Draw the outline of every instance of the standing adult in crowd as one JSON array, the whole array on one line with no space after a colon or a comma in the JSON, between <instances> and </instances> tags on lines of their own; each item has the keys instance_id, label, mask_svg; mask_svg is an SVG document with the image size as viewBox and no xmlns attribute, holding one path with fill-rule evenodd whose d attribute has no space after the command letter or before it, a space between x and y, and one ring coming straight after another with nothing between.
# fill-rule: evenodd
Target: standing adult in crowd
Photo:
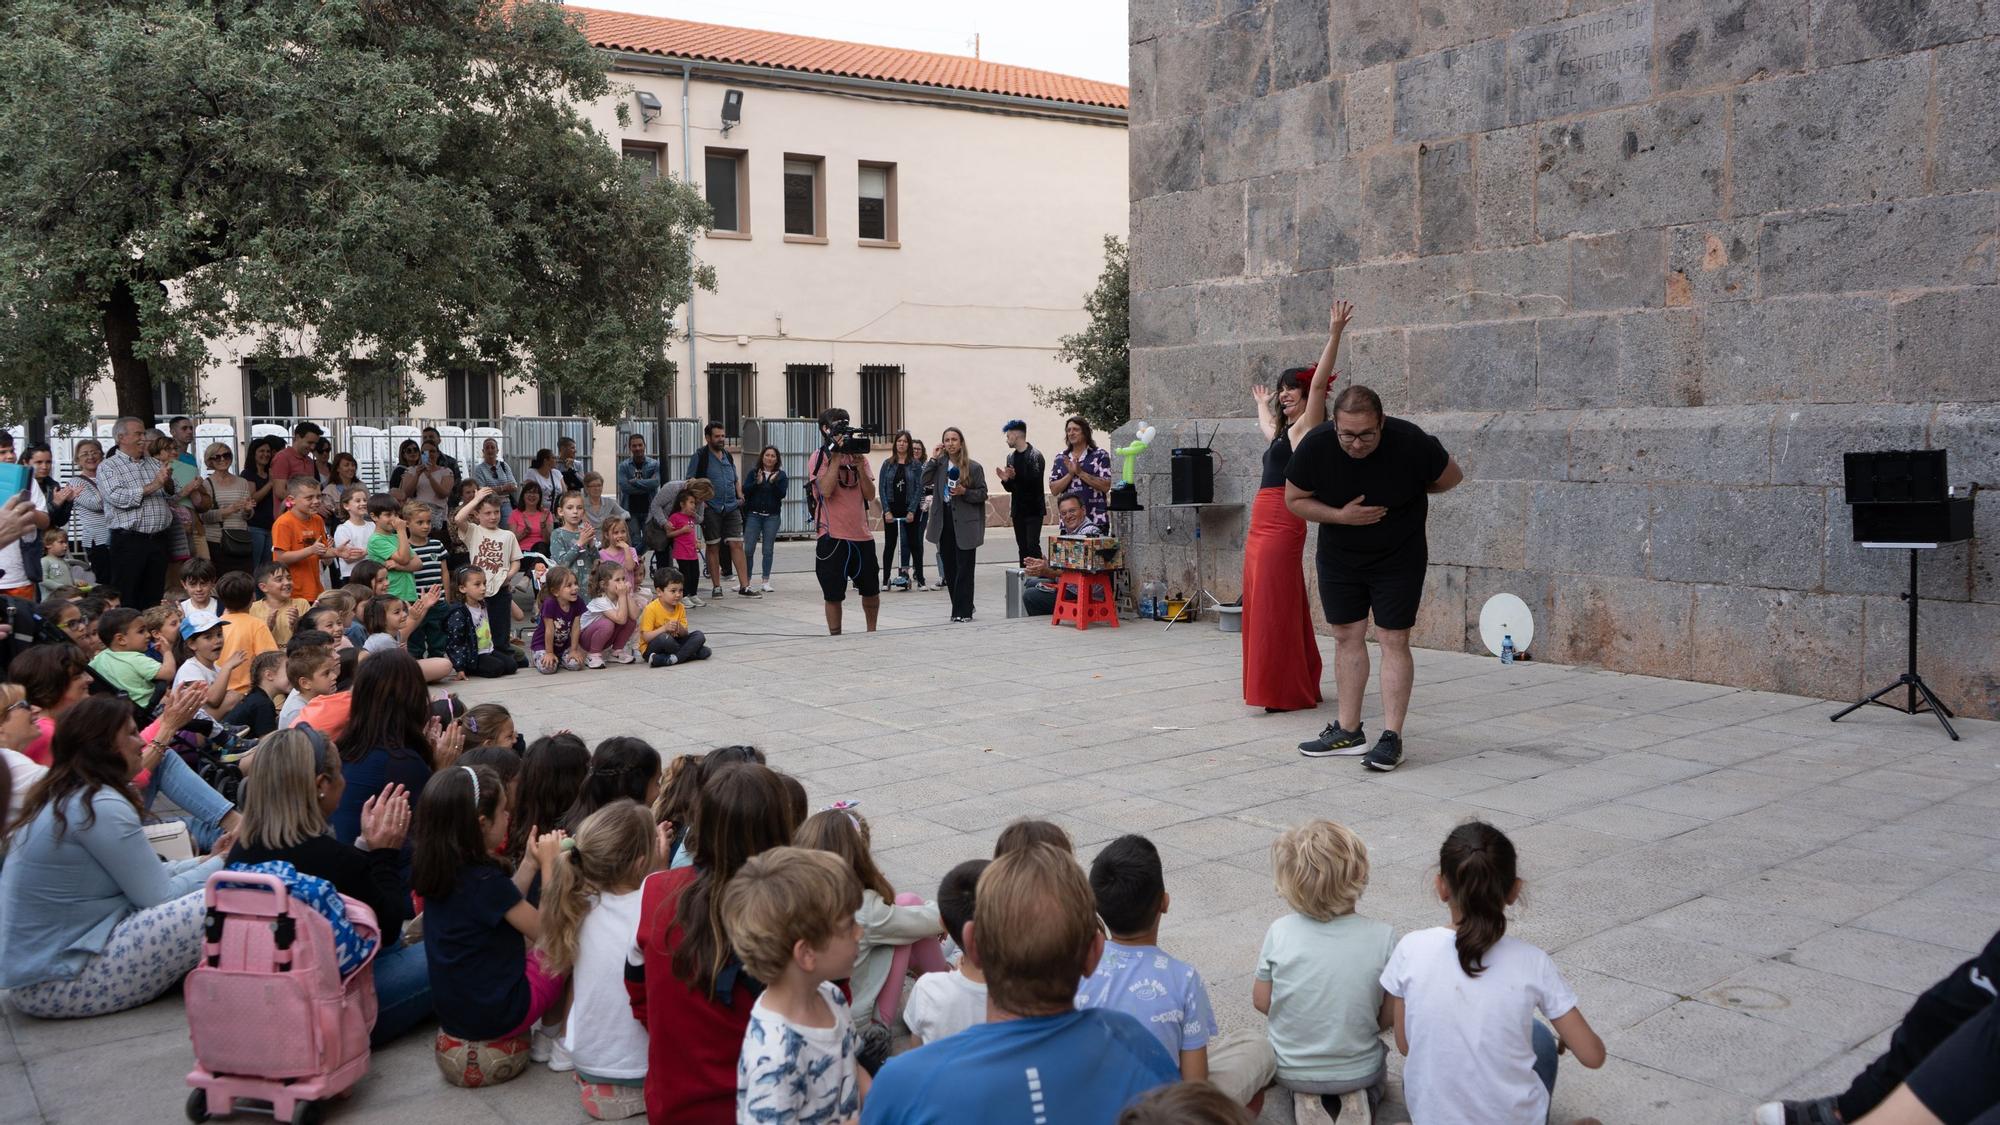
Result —
<instances>
[{"instance_id":1,"label":"standing adult in crowd","mask_svg":"<svg viewBox=\"0 0 2000 1125\"><path fill-rule=\"evenodd\" d=\"M1091 426L1082 417L1072 417L1065 422L1065 450L1058 455L1050 473L1050 493L1058 497L1066 493L1077 493L1084 501L1088 518L1101 525L1106 519L1108 490L1112 487L1110 453L1096 444Z\"/></svg>"},{"instance_id":2,"label":"standing adult in crowd","mask_svg":"<svg viewBox=\"0 0 2000 1125\"><path fill-rule=\"evenodd\" d=\"M332 455L329 466L329 477L324 486L323 494L339 497L350 487L367 487L360 478L358 461L351 452L339 451ZM411 441L404 445L415 445Z\"/></svg>"},{"instance_id":3,"label":"standing adult in crowd","mask_svg":"<svg viewBox=\"0 0 2000 1125\"><path fill-rule=\"evenodd\" d=\"M100 466L98 477L106 505L106 518L111 530L111 571L108 578L129 604L138 608L158 605L165 592L174 517L169 504L174 488L172 468L148 455L149 433L137 417L125 416L115 423L116 452Z\"/></svg>"},{"instance_id":4,"label":"standing adult in crowd","mask_svg":"<svg viewBox=\"0 0 2000 1125\"><path fill-rule=\"evenodd\" d=\"M170 555L172 564L168 576L168 586L179 586L179 565L190 558L205 556L207 545L202 533L201 516L206 509L208 497L205 491L196 486L202 475L202 468L192 452L196 428L192 419L180 415L169 421L166 432L171 443L175 490L171 501L175 511L174 541Z\"/></svg>"},{"instance_id":5,"label":"standing adult in crowd","mask_svg":"<svg viewBox=\"0 0 2000 1125\"><path fill-rule=\"evenodd\" d=\"M522 489L531 484L538 485L539 504L543 508L553 512L563 488L563 478L558 470L554 453L545 447L535 453L523 474Z\"/></svg>"},{"instance_id":6,"label":"standing adult in crowd","mask_svg":"<svg viewBox=\"0 0 2000 1125\"><path fill-rule=\"evenodd\" d=\"M442 449L442 435L436 426L425 425L420 432L423 448L430 452L430 457L426 459L426 463L444 468L452 474L453 483L446 493L447 497L455 494L458 480L462 478L463 472L462 467L458 460Z\"/></svg>"},{"instance_id":7,"label":"standing adult in crowd","mask_svg":"<svg viewBox=\"0 0 2000 1125\"><path fill-rule=\"evenodd\" d=\"M850 582L861 596L868 632L876 631L880 588L875 541L866 524L866 504L877 499L876 483L865 454L843 452L824 444L813 460L817 467L812 479L818 537L816 545L816 574L824 598L824 610L830 636L842 633L842 611L846 590ZM828 420L834 410L821 415L822 434L832 433ZM838 421L847 420L843 410Z\"/></svg>"},{"instance_id":8,"label":"standing adult in crowd","mask_svg":"<svg viewBox=\"0 0 2000 1125\"><path fill-rule=\"evenodd\" d=\"M722 597L724 575L734 573L738 580L738 594L747 598L761 595L749 585L750 578L744 555L743 490L736 463L727 450L725 426L718 422L710 422L705 429L705 445L690 457L688 480L707 479L714 490L714 498L706 502L701 523L713 596Z\"/></svg>"},{"instance_id":9,"label":"standing adult in crowd","mask_svg":"<svg viewBox=\"0 0 2000 1125\"><path fill-rule=\"evenodd\" d=\"M94 574L108 581L111 572L110 533L103 496L96 477L104 457L102 444L95 439L85 439L74 446L72 456L75 472L68 483L74 495L69 526L73 549L85 555Z\"/></svg>"},{"instance_id":10,"label":"standing adult in crowd","mask_svg":"<svg viewBox=\"0 0 2000 1125\"><path fill-rule=\"evenodd\" d=\"M646 443L642 435L633 432L627 439L628 457L617 464L616 481L622 504L634 515L633 543L643 543L643 526L638 522L650 509L661 484L661 469L659 461L646 455Z\"/></svg>"},{"instance_id":11,"label":"standing adult in crowd","mask_svg":"<svg viewBox=\"0 0 2000 1125\"><path fill-rule=\"evenodd\" d=\"M1363 760L1366 767L1384 772L1399 766L1403 753L1400 737L1415 677L1409 639L1422 595L1428 560L1426 530L1428 495L1447 491L1463 481L1463 473L1438 440L1407 420L1386 418L1379 395L1363 385L1349 385L1334 400L1333 419L1310 432L1298 443L1286 474L1286 505L1299 518L1320 525L1316 560L1322 605L1335 637L1338 716L1317 738L1299 746L1307 757L1357 753L1366 742L1359 716L1370 666L1365 637L1371 614L1382 656L1383 733Z\"/></svg>"},{"instance_id":12,"label":"standing adult in crowd","mask_svg":"<svg viewBox=\"0 0 2000 1125\"><path fill-rule=\"evenodd\" d=\"M926 484L922 487L912 528L912 564L915 588L921 592L940 588L927 583L925 570L926 538L931 508L935 501L930 485ZM912 435L912 456L919 465L928 463L928 452L924 443Z\"/></svg>"},{"instance_id":13,"label":"standing adult in crowd","mask_svg":"<svg viewBox=\"0 0 2000 1125\"><path fill-rule=\"evenodd\" d=\"M983 543L985 528L985 508L988 492L983 466L969 457L962 431L953 426L943 430L937 455L925 469L925 479L937 498L928 537L936 545L939 570L951 599L951 622L970 622L974 615L974 579L977 548Z\"/></svg>"},{"instance_id":14,"label":"standing adult in crowd","mask_svg":"<svg viewBox=\"0 0 2000 1125\"><path fill-rule=\"evenodd\" d=\"M277 453L271 462L270 475L273 496L280 505L289 494L289 480L295 476L308 477L323 484L332 476L327 462L330 454L322 428L310 421L300 421L293 427L291 444Z\"/></svg>"},{"instance_id":15,"label":"standing adult in crowd","mask_svg":"<svg viewBox=\"0 0 2000 1125\"><path fill-rule=\"evenodd\" d=\"M1047 469L1044 456L1028 442L1026 421L1016 419L1005 424L1003 435L1010 451L1005 461L995 472L1010 497L1010 516L1017 544L1017 557L1023 561L1041 556L1040 534L1047 511L1046 496L1041 488Z\"/></svg>"},{"instance_id":16,"label":"standing adult in crowd","mask_svg":"<svg viewBox=\"0 0 2000 1125\"><path fill-rule=\"evenodd\" d=\"M503 526L512 513L512 498L520 485L510 465L499 456L499 442L490 436L481 443L481 459L471 468L470 477L478 486L491 490L500 503Z\"/></svg>"},{"instance_id":17,"label":"standing adult in crowd","mask_svg":"<svg viewBox=\"0 0 2000 1125\"><path fill-rule=\"evenodd\" d=\"M1316 365L1284 369L1272 389L1259 384L1251 389L1267 444L1244 552L1242 591L1242 680L1244 703L1274 712L1314 708L1321 702L1322 663L1305 590L1302 563L1306 524L1285 505L1285 473L1297 442L1326 420L1325 402L1343 332L1353 312L1350 303L1336 300L1330 313L1330 335Z\"/></svg>"},{"instance_id":18,"label":"standing adult in crowd","mask_svg":"<svg viewBox=\"0 0 2000 1125\"><path fill-rule=\"evenodd\" d=\"M246 520L250 534L253 568L272 558L271 529L278 513L281 494L273 490L271 469L277 455L284 447L283 441L274 435L255 439L247 448L243 477L252 488L253 505Z\"/></svg>"},{"instance_id":19,"label":"standing adult in crowd","mask_svg":"<svg viewBox=\"0 0 2000 1125\"><path fill-rule=\"evenodd\" d=\"M562 477L564 492L581 490L583 479L583 469L576 459L577 444L573 438L566 435L558 439L555 471Z\"/></svg>"},{"instance_id":20,"label":"standing adult in crowd","mask_svg":"<svg viewBox=\"0 0 2000 1125\"><path fill-rule=\"evenodd\" d=\"M611 522L629 522L630 513L614 499L605 495L605 480L601 473L590 471L582 475L581 492L584 502L584 517L587 525L598 533L597 540L601 545L603 541L602 529Z\"/></svg>"},{"instance_id":21,"label":"standing adult in crowd","mask_svg":"<svg viewBox=\"0 0 2000 1125\"><path fill-rule=\"evenodd\" d=\"M249 572L269 559L268 550L261 558L254 554L249 517L256 507L255 489L247 479L231 471L234 455L227 443L213 442L205 448L203 460L210 474L195 485L208 493L209 501L202 513L202 521L210 557L219 572L236 571Z\"/></svg>"},{"instance_id":22,"label":"standing adult in crowd","mask_svg":"<svg viewBox=\"0 0 2000 1125\"><path fill-rule=\"evenodd\" d=\"M881 466L878 483L878 495L882 514L883 536L881 564L883 586L889 586L891 566L901 542L901 566L898 573L902 588L909 589L911 556L919 541L917 519L922 509L924 463L915 453L913 436L906 430L900 430L892 440L892 450Z\"/></svg>"},{"instance_id":23,"label":"standing adult in crowd","mask_svg":"<svg viewBox=\"0 0 2000 1125\"><path fill-rule=\"evenodd\" d=\"M775 445L767 445L760 453L757 463L744 483L744 501L746 542L745 567L754 567L760 544L762 552L762 592L769 593L773 589L770 581L776 543L782 520L783 505L790 481L782 465L782 455ZM750 569L744 571L745 584L751 579Z\"/></svg>"},{"instance_id":24,"label":"standing adult in crowd","mask_svg":"<svg viewBox=\"0 0 2000 1125\"><path fill-rule=\"evenodd\" d=\"M150 748L138 737L130 704L119 696L84 700L69 711L55 735L49 771L30 794L0 873L0 985L10 989L10 1003L25 1014L44 1019L92 1017L137 1007L162 995L197 964L202 946L202 887L234 840L223 836L211 856L161 863L145 836L141 803L130 779L165 754L163 743Z\"/></svg>"},{"instance_id":25,"label":"standing adult in crowd","mask_svg":"<svg viewBox=\"0 0 2000 1125\"><path fill-rule=\"evenodd\" d=\"M40 533L52 528L66 528L70 521L77 492L69 486L59 486L53 476L53 450L47 443L32 443L25 448L23 458L30 470L31 487L40 495L35 501L40 514L37 531L20 541L27 571L38 584L43 581L42 565L44 546Z\"/></svg>"},{"instance_id":26,"label":"standing adult in crowd","mask_svg":"<svg viewBox=\"0 0 2000 1125\"><path fill-rule=\"evenodd\" d=\"M432 512L433 534L441 532L447 507L455 495L459 476L455 462L442 452L438 430L426 426L422 445L405 441L405 446L415 446L413 458L407 458L392 477L389 488L406 502L420 502L429 506Z\"/></svg>"}]
</instances>

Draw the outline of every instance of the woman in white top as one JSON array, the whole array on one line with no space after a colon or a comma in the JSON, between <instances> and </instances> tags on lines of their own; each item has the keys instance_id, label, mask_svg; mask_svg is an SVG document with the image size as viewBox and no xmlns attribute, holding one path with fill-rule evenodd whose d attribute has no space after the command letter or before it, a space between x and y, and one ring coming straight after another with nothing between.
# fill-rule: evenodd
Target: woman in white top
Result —
<instances>
[{"instance_id":1,"label":"woman in white top","mask_svg":"<svg viewBox=\"0 0 2000 1125\"><path fill-rule=\"evenodd\" d=\"M21 750L37 739L39 732L34 720L37 709L28 703L24 689L16 683L0 683L0 763L4 763L4 775L7 784L4 806L0 806L0 839L4 839L7 832L16 823L28 793L47 772L47 768L27 757Z\"/></svg>"},{"instance_id":2,"label":"woman in white top","mask_svg":"<svg viewBox=\"0 0 2000 1125\"><path fill-rule=\"evenodd\" d=\"M557 467L554 452L544 448L537 451L524 472L522 485L533 483L541 486L541 508L553 512L565 487L562 475Z\"/></svg>"}]
</instances>

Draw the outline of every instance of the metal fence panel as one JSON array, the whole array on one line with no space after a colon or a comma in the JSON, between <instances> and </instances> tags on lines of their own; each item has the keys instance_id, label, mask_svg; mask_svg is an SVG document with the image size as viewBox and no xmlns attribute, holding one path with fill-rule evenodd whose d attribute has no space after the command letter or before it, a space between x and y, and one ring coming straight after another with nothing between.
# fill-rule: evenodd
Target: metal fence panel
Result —
<instances>
[{"instance_id":1,"label":"metal fence panel","mask_svg":"<svg viewBox=\"0 0 2000 1125\"><path fill-rule=\"evenodd\" d=\"M662 476L663 480L682 479L689 461L702 444L701 434L705 423L700 420L691 418L667 418L666 444L661 455L664 459Z\"/></svg>"},{"instance_id":2,"label":"metal fence panel","mask_svg":"<svg viewBox=\"0 0 2000 1125\"><path fill-rule=\"evenodd\" d=\"M744 420L742 441L746 465L754 466L765 445L777 446L781 457L781 464L791 482L781 510L780 535L810 535L815 531L808 514L806 500L807 465L811 455L820 445L820 435L816 419L754 418Z\"/></svg>"},{"instance_id":3,"label":"metal fence panel","mask_svg":"<svg viewBox=\"0 0 2000 1125\"><path fill-rule=\"evenodd\" d=\"M562 437L574 439L578 451L577 462L583 472L590 471L595 424L587 419L564 417L509 417L500 421L503 431L502 454L510 463L517 479L522 479L533 456L542 449L556 450Z\"/></svg>"}]
</instances>

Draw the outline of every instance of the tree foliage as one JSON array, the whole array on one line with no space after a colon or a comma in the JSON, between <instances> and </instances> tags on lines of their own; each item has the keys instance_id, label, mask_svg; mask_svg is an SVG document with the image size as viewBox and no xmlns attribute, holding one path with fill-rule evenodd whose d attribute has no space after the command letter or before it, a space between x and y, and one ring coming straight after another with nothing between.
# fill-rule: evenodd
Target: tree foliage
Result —
<instances>
[{"instance_id":1,"label":"tree foliage","mask_svg":"<svg viewBox=\"0 0 2000 1125\"><path fill-rule=\"evenodd\" d=\"M210 363L209 340L248 337L253 359L305 356L287 368L298 393L337 394L350 359L370 357L414 373L478 366L511 381L559 386L578 411L608 421L625 414L665 377L673 311L713 275L693 260L693 240L709 220L705 202L682 182L642 179L576 109L613 91L606 64L558 4L543 0L8 0L0 15L0 408L13 418L40 412L45 395L72 417L88 412L88 388L110 368L121 412L147 416L153 383L194 383Z\"/></svg>"},{"instance_id":2,"label":"tree foliage","mask_svg":"<svg viewBox=\"0 0 2000 1125\"><path fill-rule=\"evenodd\" d=\"M1075 387L1034 387L1035 401L1067 415L1079 415L1091 423L1094 429L1107 433L1130 419L1128 287L1128 247L1122 239L1107 235L1104 241L1105 264L1094 289L1084 300L1090 323L1082 332L1060 338L1057 358L1076 367L1081 382Z\"/></svg>"}]
</instances>

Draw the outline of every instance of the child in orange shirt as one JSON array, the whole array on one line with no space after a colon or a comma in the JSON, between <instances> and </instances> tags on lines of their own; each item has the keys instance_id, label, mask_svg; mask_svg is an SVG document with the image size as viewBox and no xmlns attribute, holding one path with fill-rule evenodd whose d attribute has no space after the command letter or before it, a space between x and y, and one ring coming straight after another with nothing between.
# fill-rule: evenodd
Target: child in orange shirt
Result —
<instances>
[{"instance_id":1,"label":"child in orange shirt","mask_svg":"<svg viewBox=\"0 0 2000 1125\"><path fill-rule=\"evenodd\" d=\"M224 610L221 619L228 626L223 630L224 644L217 661L218 666L228 663L232 654L241 653L241 658L235 662L228 679L228 691L247 694L251 685L252 666L258 655L280 649L268 626L249 611L258 593L250 576L239 571L222 575L216 584L215 595Z\"/></svg>"},{"instance_id":2,"label":"child in orange shirt","mask_svg":"<svg viewBox=\"0 0 2000 1125\"><path fill-rule=\"evenodd\" d=\"M320 484L310 476L293 476L288 483L289 509L274 520L271 531L273 561L285 565L292 574L292 595L310 602L318 598L323 589L321 570L323 560L333 551L326 537L326 527L320 516Z\"/></svg>"}]
</instances>

